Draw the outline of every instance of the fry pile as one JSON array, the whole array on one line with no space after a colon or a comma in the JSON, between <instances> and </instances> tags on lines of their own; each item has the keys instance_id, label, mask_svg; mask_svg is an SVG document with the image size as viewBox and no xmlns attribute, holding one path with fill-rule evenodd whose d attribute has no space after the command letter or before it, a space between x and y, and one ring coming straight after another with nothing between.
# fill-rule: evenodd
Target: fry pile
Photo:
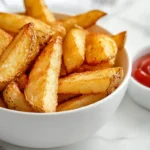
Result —
<instances>
[{"instance_id":1,"label":"fry pile","mask_svg":"<svg viewBox=\"0 0 150 150\"><path fill-rule=\"evenodd\" d=\"M92 104L106 97L107 95L112 93L120 84L123 78L123 68L118 66L114 67L118 51L123 50L126 37L126 31L113 36L99 33L94 33L87 30L87 29L95 24L97 20L106 15L107 14L99 10L94 10L81 14L75 16L71 16L57 21L55 17L45 4L43 0L31 0L24 0L26 12L21 14L13 14L0 12L0 89L1 93L0 98L0 107L21 111L30 112L50 112L71 110Z\"/></svg>"}]
</instances>

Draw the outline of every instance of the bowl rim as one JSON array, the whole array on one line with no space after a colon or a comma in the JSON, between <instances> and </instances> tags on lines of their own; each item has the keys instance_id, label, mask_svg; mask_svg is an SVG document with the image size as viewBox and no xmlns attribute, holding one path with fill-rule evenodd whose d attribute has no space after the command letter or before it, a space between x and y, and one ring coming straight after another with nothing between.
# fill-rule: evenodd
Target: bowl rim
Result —
<instances>
[{"instance_id":1,"label":"bowl rim","mask_svg":"<svg viewBox=\"0 0 150 150\"><path fill-rule=\"evenodd\" d=\"M131 57L129 54L129 53L126 49L125 47L124 50L127 57L128 64L127 68L127 72L125 76L125 77L122 82L116 90L111 94L104 98L104 99L94 103L87 106L82 107L77 109L64 111L60 112L50 112L44 113L26 112L20 111L8 109L0 107L0 112L2 111L8 113L21 115L32 116L57 116L69 114L77 113L81 111L84 111L88 109L93 108L100 104L105 103L109 100L111 99L109 98L118 94L116 93L119 93L124 87L128 82L131 75L132 68L132 64ZM101 27L99 28L101 28L107 32L112 35L113 34L106 29L101 26L100 25L99 23L95 24ZM61 15L71 15L71 13L68 14L64 13ZM62 14L59 12L55 12L55 14Z\"/></svg>"},{"instance_id":2,"label":"bowl rim","mask_svg":"<svg viewBox=\"0 0 150 150\"><path fill-rule=\"evenodd\" d=\"M134 62L135 61L139 58L147 54L150 54L150 46L145 46L147 47L142 48L142 50L137 52L134 56L133 59L133 64ZM140 88L145 90L149 92L150 92L150 88L144 85L139 82L131 75L131 82Z\"/></svg>"}]
</instances>

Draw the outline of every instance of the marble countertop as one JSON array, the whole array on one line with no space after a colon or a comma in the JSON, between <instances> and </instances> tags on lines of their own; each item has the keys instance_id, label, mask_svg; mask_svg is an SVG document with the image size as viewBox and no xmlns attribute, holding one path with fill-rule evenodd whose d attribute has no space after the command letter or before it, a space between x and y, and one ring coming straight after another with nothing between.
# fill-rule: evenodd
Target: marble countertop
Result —
<instances>
[{"instance_id":1,"label":"marble countertop","mask_svg":"<svg viewBox=\"0 0 150 150\"><path fill-rule=\"evenodd\" d=\"M97 8L102 9L110 13L109 15L98 22L99 24L113 33L117 33L124 30L128 32L126 47L132 57L138 51L142 50L145 47L150 46L150 0L124 0L120 1L116 0L105 0L108 2L104 4L104 0L83 0L79 6L78 3L79 0L70 1L68 0L52 0L47 2L52 11L60 12L79 13L93 8ZM144 109L139 106L132 101L127 92L124 98L118 109L109 121L105 124L103 128L101 129L91 137L86 140L76 144L64 147L50 149L53 150L99 150L97 149L106 150L142 150L150 150L150 111ZM16 11L16 6L18 11L23 10L23 5L20 0L12 0L14 1L6 0L0 1L4 2L0 4L1 11ZM0 141L0 150L33 150L29 148L23 148L16 146ZM68 5L63 6L63 9L61 4L66 3L67 1ZM83 4L86 2L86 6Z\"/></svg>"}]
</instances>

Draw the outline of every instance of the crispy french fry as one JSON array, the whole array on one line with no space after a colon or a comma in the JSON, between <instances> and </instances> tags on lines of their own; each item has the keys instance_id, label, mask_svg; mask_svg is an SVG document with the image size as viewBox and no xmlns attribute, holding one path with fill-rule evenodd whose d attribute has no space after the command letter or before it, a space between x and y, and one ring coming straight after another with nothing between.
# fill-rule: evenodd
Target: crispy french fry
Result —
<instances>
[{"instance_id":1,"label":"crispy french fry","mask_svg":"<svg viewBox=\"0 0 150 150\"><path fill-rule=\"evenodd\" d=\"M19 29L23 27L24 25L32 22L34 25L34 27L40 37L44 36L48 34L53 34L53 31L52 31L50 26L41 21L28 16L27 16L16 14L2 13L1 11L0 16L0 28L1 28L9 32L16 33L18 33Z\"/></svg>"},{"instance_id":2,"label":"crispy french fry","mask_svg":"<svg viewBox=\"0 0 150 150\"><path fill-rule=\"evenodd\" d=\"M6 88L3 92L3 94L4 100L8 107L10 109L22 111L29 112L33 112L33 110L30 105L29 105L25 99L24 95L23 94L19 89L16 83L14 82L10 82L12 83L8 84Z\"/></svg>"},{"instance_id":3,"label":"crispy french fry","mask_svg":"<svg viewBox=\"0 0 150 150\"><path fill-rule=\"evenodd\" d=\"M30 55L31 60L32 60L28 66L27 72L28 74L31 70L36 60L36 58L40 52L41 51L42 51L47 44L51 37L48 35L47 36L40 38L38 37L35 45L33 49L33 51Z\"/></svg>"},{"instance_id":4,"label":"crispy french fry","mask_svg":"<svg viewBox=\"0 0 150 150\"><path fill-rule=\"evenodd\" d=\"M75 73L65 77L59 79L59 84L58 93L65 94L90 94L103 93L105 92L110 93L116 89L118 87L122 80L123 76L123 68L119 67L115 67L117 68L111 68L94 71L90 71L81 73Z\"/></svg>"},{"instance_id":5,"label":"crispy french fry","mask_svg":"<svg viewBox=\"0 0 150 150\"><path fill-rule=\"evenodd\" d=\"M2 98L1 96L0 99L0 109L2 107L3 108L7 108L7 107L5 103Z\"/></svg>"},{"instance_id":6,"label":"crispy french fry","mask_svg":"<svg viewBox=\"0 0 150 150\"><path fill-rule=\"evenodd\" d=\"M0 90L3 90L6 84L12 80L17 76L18 76L24 72L27 68L28 64L32 61L33 57L30 56L32 56L31 53L34 53L34 48L36 41L36 36L32 23L25 25L18 34L9 45L5 50L0 57Z\"/></svg>"},{"instance_id":7,"label":"crispy french fry","mask_svg":"<svg viewBox=\"0 0 150 150\"><path fill-rule=\"evenodd\" d=\"M66 67L68 73L71 73L72 72L77 68L84 62L85 54L85 44L86 32L84 30L78 29L71 29L66 36L64 40L63 47L63 55L64 63Z\"/></svg>"},{"instance_id":8,"label":"crispy french fry","mask_svg":"<svg viewBox=\"0 0 150 150\"><path fill-rule=\"evenodd\" d=\"M62 54L62 38L60 37L55 38L57 39L52 39L45 48L39 56L34 65L29 75L29 80L24 92L27 100L36 111L41 112L51 112L56 111L57 102L57 98L58 80L60 69Z\"/></svg>"},{"instance_id":9,"label":"crispy french fry","mask_svg":"<svg viewBox=\"0 0 150 150\"><path fill-rule=\"evenodd\" d=\"M95 24L97 20L106 15L106 13L99 10L94 10L81 14L74 16L69 17L62 20L60 21L62 21L64 26L66 30L67 31L68 31L76 25L80 26L84 28L87 28Z\"/></svg>"},{"instance_id":10,"label":"crispy french fry","mask_svg":"<svg viewBox=\"0 0 150 150\"><path fill-rule=\"evenodd\" d=\"M60 77L65 76L67 75L67 71L63 60L62 60L60 72Z\"/></svg>"},{"instance_id":11,"label":"crispy french fry","mask_svg":"<svg viewBox=\"0 0 150 150\"><path fill-rule=\"evenodd\" d=\"M13 37L6 32L4 30L0 29L0 56L5 49L10 43L11 42Z\"/></svg>"},{"instance_id":12,"label":"crispy french fry","mask_svg":"<svg viewBox=\"0 0 150 150\"><path fill-rule=\"evenodd\" d=\"M128 32L125 31L121 32L111 37L115 40L115 41L117 45L119 51L120 50L124 49L124 47L126 40L127 33Z\"/></svg>"},{"instance_id":13,"label":"crispy french fry","mask_svg":"<svg viewBox=\"0 0 150 150\"><path fill-rule=\"evenodd\" d=\"M26 13L26 12L19 12L15 14L24 15L25 17Z\"/></svg>"},{"instance_id":14,"label":"crispy french fry","mask_svg":"<svg viewBox=\"0 0 150 150\"><path fill-rule=\"evenodd\" d=\"M63 103L59 105L58 104L57 111L64 111L71 110L83 107L94 103L98 101L99 101L107 96L106 91L105 93L97 94L95 94L83 95L76 98L74 98Z\"/></svg>"},{"instance_id":15,"label":"crispy french fry","mask_svg":"<svg viewBox=\"0 0 150 150\"><path fill-rule=\"evenodd\" d=\"M74 94L58 94L58 103L61 103L68 100L79 96L80 95Z\"/></svg>"},{"instance_id":16,"label":"crispy french fry","mask_svg":"<svg viewBox=\"0 0 150 150\"><path fill-rule=\"evenodd\" d=\"M52 22L50 26L51 26L51 30L55 32L54 33L53 37L56 36L54 37L60 36L64 38L66 34L66 29L64 27L62 22L60 21L54 21L56 22Z\"/></svg>"},{"instance_id":17,"label":"crispy french fry","mask_svg":"<svg viewBox=\"0 0 150 150\"><path fill-rule=\"evenodd\" d=\"M92 66L94 65L82 64L81 66L74 71L77 72L79 73L80 72L90 71L94 71L108 68L111 68L113 66L108 62L103 62L99 64Z\"/></svg>"},{"instance_id":18,"label":"crispy french fry","mask_svg":"<svg viewBox=\"0 0 150 150\"><path fill-rule=\"evenodd\" d=\"M25 73L15 79L16 83L17 83L20 90L23 91L24 90L26 85L27 85L28 79L27 73L26 75Z\"/></svg>"},{"instance_id":19,"label":"crispy french fry","mask_svg":"<svg viewBox=\"0 0 150 150\"><path fill-rule=\"evenodd\" d=\"M117 46L114 40L108 36L103 34L94 33L90 33L87 35L86 42L86 50L85 55L87 64L94 65L100 64L101 62L105 62L111 60L115 58L117 54ZM115 64L115 61L114 62Z\"/></svg>"},{"instance_id":20,"label":"crispy french fry","mask_svg":"<svg viewBox=\"0 0 150 150\"><path fill-rule=\"evenodd\" d=\"M45 0L36 0L36 3L35 0L24 0L24 2L26 10L26 14L32 17L40 20L48 24L49 24L54 21L55 21L55 18L51 11L49 10L44 1Z\"/></svg>"}]
</instances>

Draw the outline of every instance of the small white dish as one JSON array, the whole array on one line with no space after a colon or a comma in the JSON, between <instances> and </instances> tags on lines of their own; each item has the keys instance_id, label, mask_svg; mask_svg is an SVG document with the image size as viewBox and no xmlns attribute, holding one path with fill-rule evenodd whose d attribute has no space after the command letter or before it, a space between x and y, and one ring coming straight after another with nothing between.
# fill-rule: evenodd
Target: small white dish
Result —
<instances>
[{"instance_id":1,"label":"small white dish","mask_svg":"<svg viewBox=\"0 0 150 150\"><path fill-rule=\"evenodd\" d=\"M135 78L131 76L128 88L128 92L131 97L133 100L134 101L141 106L145 108L150 109L150 88L145 86L146 85L143 85L140 83L135 79L133 79ZM150 53L150 47L147 47L142 50L143 51L138 52L133 59L133 62L139 58L145 55Z\"/></svg>"}]
</instances>

